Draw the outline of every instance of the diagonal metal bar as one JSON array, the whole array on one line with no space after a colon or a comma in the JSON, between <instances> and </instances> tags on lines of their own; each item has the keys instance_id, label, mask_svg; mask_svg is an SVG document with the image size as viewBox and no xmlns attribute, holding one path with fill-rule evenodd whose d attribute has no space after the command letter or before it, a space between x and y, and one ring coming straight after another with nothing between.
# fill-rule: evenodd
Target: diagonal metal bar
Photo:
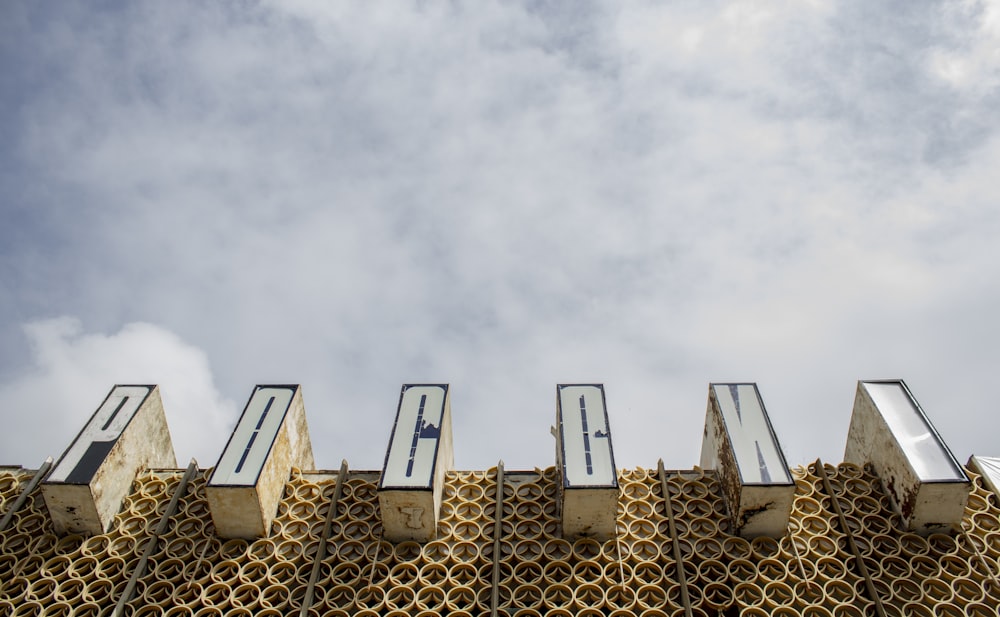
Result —
<instances>
[{"instance_id":1,"label":"diagonal metal bar","mask_svg":"<svg viewBox=\"0 0 1000 617\"><path fill-rule=\"evenodd\" d=\"M686 576L684 570L683 558L677 538L675 521L672 509L672 505L666 473L662 459L658 460L658 472L665 503L665 508L668 518L668 523L671 537L674 556L677 570L682 602L684 606L685 617L693 617L692 609L690 599L687 588Z\"/></svg>"},{"instance_id":2,"label":"diagonal metal bar","mask_svg":"<svg viewBox=\"0 0 1000 617\"><path fill-rule=\"evenodd\" d=\"M53 461L52 457L48 457L29 482L25 488L14 502L11 507L0 522L0 532L5 531L10 524L16 512L23 508L31 494L44 479L48 474L52 467Z\"/></svg>"},{"instance_id":3,"label":"diagonal metal bar","mask_svg":"<svg viewBox=\"0 0 1000 617\"><path fill-rule=\"evenodd\" d=\"M493 560L491 587L491 617L498 617L499 611L499 578L500 574L499 565L502 529L504 481L504 462L500 460L497 466L495 513L494 529Z\"/></svg>"},{"instance_id":4,"label":"diagonal metal bar","mask_svg":"<svg viewBox=\"0 0 1000 617\"><path fill-rule=\"evenodd\" d=\"M314 601L315 588L318 581L322 563L326 557L328 540L331 532L333 520L336 516L336 511L343 492L343 484L348 472L348 462L344 459L339 470L334 492L324 524L323 534L320 540L307 588L299 613L299 617L306 617Z\"/></svg>"},{"instance_id":5,"label":"diagonal metal bar","mask_svg":"<svg viewBox=\"0 0 1000 617\"><path fill-rule=\"evenodd\" d=\"M817 472L821 479L826 493L829 497L841 528L847 539L849 547L855 559L859 573L865 581L865 588L875 605L876 611L879 617L887 617L883 604L875 588L869 571L863 560L862 556L835 494L833 490L822 461L818 458L814 464Z\"/></svg>"},{"instance_id":6,"label":"diagonal metal bar","mask_svg":"<svg viewBox=\"0 0 1000 617\"><path fill-rule=\"evenodd\" d=\"M176 513L179 501L183 496L190 481L198 471L198 463L192 458L188 467L172 497L151 536L147 541L145 550L130 578L123 592L116 605L113 613L114 617L122 617L125 613L125 607L133 598L138 581L145 573L148 561L157 548L160 536L164 533L171 517Z\"/></svg>"}]
</instances>

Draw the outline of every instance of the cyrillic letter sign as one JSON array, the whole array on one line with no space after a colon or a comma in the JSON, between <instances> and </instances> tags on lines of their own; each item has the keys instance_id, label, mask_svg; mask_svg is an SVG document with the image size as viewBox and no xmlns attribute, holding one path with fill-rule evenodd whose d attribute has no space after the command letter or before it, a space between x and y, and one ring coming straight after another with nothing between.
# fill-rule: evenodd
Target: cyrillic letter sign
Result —
<instances>
[{"instance_id":1,"label":"cyrillic letter sign","mask_svg":"<svg viewBox=\"0 0 1000 617\"><path fill-rule=\"evenodd\" d=\"M43 495L57 532L102 534L119 508L138 472L146 467L175 467L176 461L157 386L151 385L116 385L59 460L43 485Z\"/></svg>"},{"instance_id":2,"label":"cyrillic letter sign","mask_svg":"<svg viewBox=\"0 0 1000 617\"><path fill-rule=\"evenodd\" d=\"M970 458L969 463L982 477L984 482L993 493L1000 499L1000 458L974 455Z\"/></svg>"},{"instance_id":3,"label":"cyrillic letter sign","mask_svg":"<svg viewBox=\"0 0 1000 617\"><path fill-rule=\"evenodd\" d=\"M845 452L845 461L862 465L869 462L882 479L896 506L910 530L925 534L947 530L961 521L971 484L964 471L920 407L902 380L859 381Z\"/></svg>"},{"instance_id":4,"label":"cyrillic letter sign","mask_svg":"<svg viewBox=\"0 0 1000 617\"><path fill-rule=\"evenodd\" d=\"M600 384L565 384L557 386L557 463L562 479L560 495L564 535L568 537L590 536L605 539L615 536L615 522L619 490L606 406L604 387Z\"/></svg>"},{"instance_id":5,"label":"cyrillic letter sign","mask_svg":"<svg viewBox=\"0 0 1000 617\"><path fill-rule=\"evenodd\" d=\"M418 385L403 385L379 486L379 499L385 537L391 541L410 540L425 541L433 539L436 529L445 473L453 467L449 389L445 384Z\"/></svg>"},{"instance_id":6,"label":"cyrillic letter sign","mask_svg":"<svg viewBox=\"0 0 1000 617\"><path fill-rule=\"evenodd\" d=\"M256 483L297 389L293 386L266 387L257 386L245 410L217 464L211 479L211 485L228 486L252 486Z\"/></svg>"},{"instance_id":7,"label":"cyrillic letter sign","mask_svg":"<svg viewBox=\"0 0 1000 617\"><path fill-rule=\"evenodd\" d=\"M791 509L795 486L782 451L755 384L751 383L710 384L701 462L703 468L717 470L733 515L735 528L745 537L764 535L776 537L784 534Z\"/></svg>"},{"instance_id":8,"label":"cyrillic letter sign","mask_svg":"<svg viewBox=\"0 0 1000 617\"><path fill-rule=\"evenodd\" d=\"M295 385L256 386L218 462L206 488L206 493L217 533L223 537L255 538L266 535L292 467L310 471L315 466L300 387Z\"/></svg>"}]
</instances>

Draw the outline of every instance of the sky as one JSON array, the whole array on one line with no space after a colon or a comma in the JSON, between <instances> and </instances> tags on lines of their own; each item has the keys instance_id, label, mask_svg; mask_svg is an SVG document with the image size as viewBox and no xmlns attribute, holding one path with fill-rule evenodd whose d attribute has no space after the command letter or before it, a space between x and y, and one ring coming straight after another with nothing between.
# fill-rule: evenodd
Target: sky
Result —
<instances>
[{"instance_id":1,"label":"sky","mask_svg":"<svg viewBox=\"0 0 1000 617\"><path fill-rule=\"evenodd\" d=\"M12 0L0 12L0 463L33 467L62 453L114 384L159 383L177 458L214 466L255 384L301 383L317 468L381 469L402 383L450 383L456 468L529 469L553 465L556 383L604 383L617 466L689 469L699 463L709 382L756 382L789 465L842 460L858 379L903 378L958 459L1000 455L1000 415L995 411L1000 281L1000 6L994 2L575 2L391 3L306 1L38 2Z\"/></svg>"}]
</instances>

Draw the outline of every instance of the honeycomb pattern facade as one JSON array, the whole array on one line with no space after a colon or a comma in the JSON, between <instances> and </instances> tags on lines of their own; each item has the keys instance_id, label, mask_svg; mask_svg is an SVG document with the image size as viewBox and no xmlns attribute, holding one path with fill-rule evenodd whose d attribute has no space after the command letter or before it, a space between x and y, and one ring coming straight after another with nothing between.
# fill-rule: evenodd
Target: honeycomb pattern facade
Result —
<instances>
[{"instance_id":1,"label":"honeycomb pattern facade","mask_svg":"<svg viewBox=\"0 0 1000 617\"><path fill-rule=\"evenodd\" d=\"M792 469L797 491L787 532L782 538L743 539L731 533L726 503L713 471L621 470L616 538L606 541L562 539L557 506L557 475L554 468L524 472L497 470L448 473L436 540L426 543L382 541L375 472L348 471L337 492L337 472L292 472L268 536L252 541L217 538L204 492L210 470L198 470L184 490L161 535L155 532L185 474L185 470L147 470L137 479L107 534L56 536L37 488L0 533L0 615L112 615L122 594L132 592L123 614L188 616L299 615L307 601L306 614L316 617L425 615L530 617L665 616L811 616L1000 616L1000 508L996 497L970 468L973 486L960 531L924 537L906 532L877 476L852 464L818 464ZM0 468L0 516L7 513L33 477L31 470ZM309 585L318 558L318 577Z\"/></svg>"}]
</instances>

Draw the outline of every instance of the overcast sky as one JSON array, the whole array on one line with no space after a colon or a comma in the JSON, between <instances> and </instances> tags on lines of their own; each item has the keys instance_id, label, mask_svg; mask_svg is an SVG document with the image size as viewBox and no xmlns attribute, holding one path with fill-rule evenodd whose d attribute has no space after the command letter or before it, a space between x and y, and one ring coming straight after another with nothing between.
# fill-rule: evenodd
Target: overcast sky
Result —
<instances>
[{"instance_id":1,"label":"overcast sky","mask_svg":"<svg viewBox=\"0 0 1000 617\"><path fill-rule=\"evenodd\" d=\"M0 463L32 466L63 451L115 383L160 383L178 460L214 465L255 383L301 383L318 467L381 468L402 383L451 383L456 467L482 470L503 458L509 469L553 465L556 383L604 382L618 467L698 464L709 382L756 381L790 464L842 460L857 379L904 378L961 463L971 454L1000 455L1000 416L995 408L1000 336L1000 7L988 2L785 2L564 3L322 2L3 2L0 24Z\"/></svg>"}]
</instances>

